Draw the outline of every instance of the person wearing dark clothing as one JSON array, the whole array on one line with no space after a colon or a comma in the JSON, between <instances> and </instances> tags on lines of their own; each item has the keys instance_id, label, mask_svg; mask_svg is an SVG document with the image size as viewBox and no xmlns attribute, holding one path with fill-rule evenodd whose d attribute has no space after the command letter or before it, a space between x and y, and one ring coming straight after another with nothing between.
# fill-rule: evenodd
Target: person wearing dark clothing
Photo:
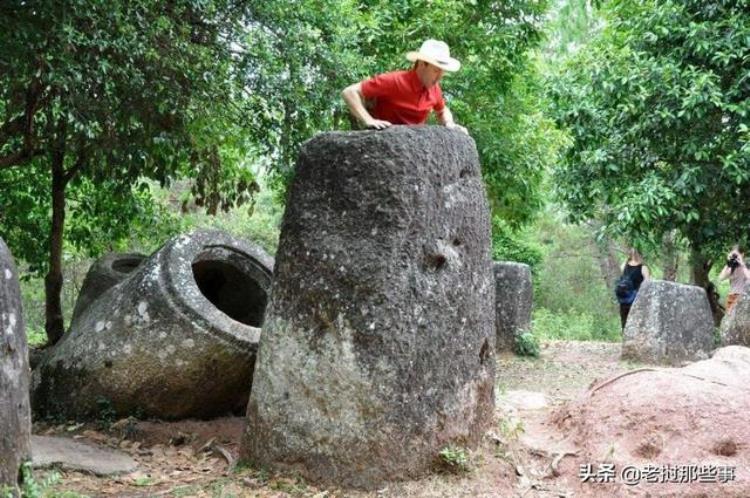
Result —
<instances>
[{"instance_id":1,"label":"person wearing dark clothing","mask_svg":"<svg viewBox=\"0 0 750 498\"><path fill-rule=\"evenodd\" d=\"M639 252L635 249L631 249L629 253L628 258L623 265L622 274L618 282L618 286L616 293L620 306L620 313L622 330L624 330L632 304L642 283L650 278L650 273ZM626 291L621 292L620 287L629 287ZM628 284L624 286L622 282Z\"/></svg>"}]
</instances>

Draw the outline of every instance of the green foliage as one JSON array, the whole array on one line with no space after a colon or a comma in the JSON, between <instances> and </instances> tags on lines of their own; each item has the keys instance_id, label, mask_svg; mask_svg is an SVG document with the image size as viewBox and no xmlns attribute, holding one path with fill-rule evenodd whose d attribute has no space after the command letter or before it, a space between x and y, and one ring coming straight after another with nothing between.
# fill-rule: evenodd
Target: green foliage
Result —
<instances>
[{"instance_id":1,"label":"green foliage","mask_svg":"<svg viewBox=\"0 0 750 498\"><path fill-rule=\"evenodd\" d=\"M538 243L532 239L528 232L517 230L513 230L503 219L495 215L492 219L492 258L496 261L511 261L523 263L529 265L533 273L536 273L542 260L542 250Z\"/></svg>"},{"instance_id":2,"label":"green foliage","mask_svg":"<svg viewBox=\"0 0 750 498\"><path fill-rule=\"evenodd\" d=\"M514 351L516 355L523 356L538 357L540 353L539 345L539 341L536 335L531 332L524 332L515 336Z\"/></svg>"},{"instance_id":3,"label":"green foliage","mask_svg":"<svg viewBox=\"0 0 750 498\"><path fill-rule=\"evenodd\" d=\"M546 57L552 64L557 65L569 54L575 52L588 41L596 30L600 28L602 22L598 10L593 7L591 0L558 0L550 11L550 21L546 24L547 42L545 46Z\"/></svg>"},{"instance_id":4,"label":"green foliage","mask_svg":"<svg viewBox=\"0 0 750 498\"><path fill-rule=\"evenodd\" d=\"M595 239L596 233L593 227L585 225L573 225L564 222L564 217L553 204L540 217L529 231L535 235L537 243L542 250L543 258L534 277L534 293L533 332L541 339L610 340L619 340L620 329L618 312L612 289L608 288L603 277L599 259L601 258Z\"/></svg>"},{"instance_id":5,"label":"green foliage","mask_svg":"<svg viewBox=\"0 0 750 498\"><path fill-rule=\"evenodd\" d=\"M541 238L544 256L535 280L535 305L532 315L532 331L541 340L594 340L615 342L621 340L619 315L612 290L606 286L598 259L602 257L595 241L596 233L593 228L585 225L573 225L565 223L560 215L551 208L534 225L534 231Z\"/></svg>"},{"instance_id":6,"label":"green foliage","mask_svg":"<svg viewBox=\"0 0 750 498\"><path fill-rule=\"evenodd\" d=\"M537 71L530 61L529 51L540 44L542 20L547 7L547 1L517 0L513 2L445 0L418 0L409 2L309 0L270 0L253 5L253 20L248 36L252 41L242 59L251 98L246 101L252 122L249 132L266 153L273 155L274 186L283 191L292 176L291 168L300 145L318 131L346 127L349 113L338 93L348 85L381 72L410 67L403 55L428 38L444 39L464 63L462 70L444 79L444 94L458 122L467 125L476 141L494 212L516 227L530 219L540 204L539 179L556 157L561 137L541 112ZM293 39L282 34L295 32Z\"/></svg>"},{"instance_id":7,"label":"green foliage","mask_svg":"<svg viewBox=\"0 0 750 498\"><path fill-rule=\"evenodd\" d=\"M41 482L37 481L34 477L32 469L31 462L24 462L21 470L22 474L21 495L24 498L36 498L45 496L45 491L60 480L60 476L57 472L51 474Z\"/></svg>"},{"instance_id":8,"label":"green foliage","mask_svg":"<svg viewBox=\"0 0 750 498\"><path fill-rule=\"evenodd\" d=\"M185 213L181 219L183 230L188 230L195 227L211 227L226 231L240 238L248 240L258 244L270 254L275 254L278 245L281 219L283 212L283 206L279 204L278 200L270 188L265 188L265 184L261 183L263 187L254 200L252 212L242 208L235 208L221 216L208 216L199 212Z\"/></svg>"},{"instance_id":9,"label":"green foliage","mask_svg":"<svg viewBox=\"0 0 750 498\"><path fill-rule=\"evenodd\" d=\"M61 477L59 473L55 472L50 473L42 481L38 481L33 475L31 462L28 461L23 463L21 468L22 480L20 490L20 498L85 498L85 496L72 492L57 492L50 489L60 481ZM19 496L6 487L0 489L0 497L5 498L13 498Z\"/></svg>"},{"instance_id":10,"label":"green foliage","mask_svg":"<svg viewBox=\"0 0 750 498\"><path fill-rule=\"evenodd\" d=\"M98 425L105 430L109 428L117 419L117 413L112 404L110 399L103 397L99 397L96 401L98 416Z\"/></svg>"},{"instance_id":11,"label":"green foliage","mask_svg":"<svg viewBox=\"0 0 750 498\"><path fill-rule=\"evenodd\" d=\"M47 339L46 334L42 328L36 328L32 329L27 327L27 339L29 347L37 347L41 346L45 344Z\"/></svg>"},{"instance_id":12,"label":"green foliage","mask_svg":"<svg viewBox=\"0 0 750 498\"><path fill-rule=\"evenodd\" d=\"M565 145L565 137L545 114L545 107L537 65L534 61L530 61L528 66L512 80L507 93L495 97L502 100L490 108L495 112L485 111L480 113L465 111L466 123L476 141L493 215L502 218L512 229L516 230L531 222L544 203L544 179L553 165L557 162L562 149ZM462 108L457 102L456 107Z\"/></svg>"},{"instance_id":13,"label":"green foliage","mask_svg":"<svg viewBox=\"0 0 750 498\"><path fill-rule=\"evenodd\" d=\"M137 478L136 478L133 483L134 486L139 487L147 487L152 486L154 483L154 479L148 476L142 476Z\"/></svg>"},{"instance_id":14,"label":"green foliage","mask_svg":"<svg viewBox=\"0 0 750 498\"><path fill-rule=\"evenodd\" d=\"M607 28L586 49L579 52L559 74L550 79L556 117L569 130L574 142L555 175L560 195L576 220L601 219L610 233L628 235L657 245L664 233L676 228L694 249L706 253L722 250L737 240L745 240L744 222L750 213L747 203L736 202L750 194L750 129L747 124L750 101L747 79L750 72L750 14L746 1L649 1L617 0L609 3Z\"/></svg>"},{"instance_id":15,"label":"green foliage","mask_svg":"<svg viewBox=\"0 0 750 498\"><path fill-rule=\"evenodd\" d=\"M173 216L160 206L153 203L148 185L144 183L137 183L123 189L114 181L106 180L95 183L92 178L80 177L71 182L67 192L67 210L66 253L71 256L78 254L94 257L111 250L123 250L125 241L129 238L149 238L155 233L169 234L175 232L176 223ZM22 258L28 265L25 269L25 278L43 275L49 268L50 241L48 237L39 237L51 231L51 220L49 214L52 210L50 195L51 185L49 176L34 168L12 168L0 171L0 190L8 193L0 198L0 232L17 257Z\"/></svg>"},{"instance_id":16,"label":"green foliage","mask_svg":"<svg viewBox=\"0 0 750 498\"><path fill-rule=\"evenodd\" d=\"M251 200L259 187L249 165L260 158L276 173L275 184L285 186L300 144L320 130L346 127L348 114L338 92L347 85L381 71L408 67L403 54L429 37L445 39L464 62L464 69L446 81L446 96L458 120L468 124L476 138L493 209L515 229L530 219L540 204L539 180L557 152L558 138L540 110L538 77L528 54L541 41L541 24L548 2L535 0L497 1L421 0L412 2L288 0L242 3L220 0L201 2L178 1L165 8L157 2L94 2L74 0L63 7L48 0L35 5L19 1L4 2L0 12L0 144L0 185L13 185L0 210L0 230L17 256L39 275L51 266L59 273L60 243L40 242L39 234L63 233L62 226L51 225L49 191L65 192L67 216L64 247L92 257L121 245L135 231L152 229L156 213L143 177L165 185L180 177L193 177L191 190L195 203L211 214L228 211ZM53 211L60 215L63 208L58 202Z\"/></svg>"},{"instance_id":17,"label":"green foliage","mask_svg":"<svg viewBox=\"0 0 750 498\"><path fill-rule=\"evenodd\" d=\"M42 272L47 266L47 332L52 342L59 340L63 330L60 301L63 240L91 254L101 253L103 245L120 243L133 226L148 225L150 200L142 180L145 176L164 184L181 175L193 176L195 197L212 213L246 202L258 188L244 161L253 149L241 125L244 82L235 68L235 53L248 22L247 7L228 0L170 2L168 8L155 1L109 2L83 0L27 2L14 0L0 4L0 174L0 184L14 185L0 211L0 233L8 236L8 243L17 258L27 261L32 271ZM66 199L73 216L65 234ZM38 242L42 233L49 234L48 245Z\"/></svg>"},{"instance_id":18,"label":"green foliage","mask_svg":"<svg viewBox=\"0 0 750 498\"><path fill-rule=\"evenodd\" d=\"M522 419L511 416L505 416L500 420L499 427L500 434L507 440L514 441L518 439L525 431L525 429Z\"/></svg>"},{"instance_id":19,"label":"green foliage","mask_svg":"<svg viewBox=\"0 0 750 498\"><path fill-rule=\"evenodd\" d=\"M720 328L716 327L715 327L713 331L713 344L714 348L718 348L722 346L722 338Z\"/></svg>"},{"instance_id":20,"label":"green foliage","mask_svg":"<svg viewBox=\"0 0 750 498\"><path fill-rule=\"evenodd\" d=\"M454 473L464 473L470 471L470 463L468 451L464 448L450 445L441 450L438 455L438 467L442 470Z\"/></svg>"},{"instance_id":21,"label":"green foliage","mask_svg":"<svg viewBox=\"0 0 750 498\"><path fill-rule=\"evenodd\" d=\"M621 341L619 316L613 313L603 317L593 312L570 310L553 312L545 308L538 307L534 311L532 317L532 328L536 336L543 340L558 340L603 341L616 342Z\"/></svg>"}]
</instances>

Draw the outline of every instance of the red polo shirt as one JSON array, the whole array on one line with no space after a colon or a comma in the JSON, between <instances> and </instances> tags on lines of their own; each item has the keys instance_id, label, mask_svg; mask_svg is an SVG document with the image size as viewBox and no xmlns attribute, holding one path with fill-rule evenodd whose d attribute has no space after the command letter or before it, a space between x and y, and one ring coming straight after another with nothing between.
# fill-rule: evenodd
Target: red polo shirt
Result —
<instances>
[{"instance_id":1,"label":"red polo shirt","mask_svg":"<svg viewBox=\"0 0 750 498\"><path fill-rule=\"evenodd\" d=\"M434 85L430 88L425 88L414 70L405 70L381 74L363 82L361 86L361 93L366 100L375 99L375 107L369 112L374 118L388 121L394 124L425 124L430 111L442 112L445 104L439 84Z\"/></svg>"}]
</instances>

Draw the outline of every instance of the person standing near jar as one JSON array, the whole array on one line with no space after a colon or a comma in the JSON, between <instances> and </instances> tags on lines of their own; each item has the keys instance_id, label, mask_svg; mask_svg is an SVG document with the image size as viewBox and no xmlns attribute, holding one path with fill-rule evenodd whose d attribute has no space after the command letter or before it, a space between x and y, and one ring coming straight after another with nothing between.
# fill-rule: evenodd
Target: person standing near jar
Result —
<instances>
[{"instance_id":1,"label":"person standing near jar","mask_svg":"<svg viewBox=\"0 0 750 498\"><path fill-rule=\"evenodd\" d=\"M635 248L631 248L628 254L627 260L623 263L621 276L618 280L615 290L615 294L620 306L621 327L624 330L628 315L640 287L642 283L650 278L650 273L648 268L644 263L640 254Z\"/></svg>"},{"instance_id":2,"label":"person standing near jar","mask_svg":"<svg viewBox=\"0 0 750 498\"><path fill-rule=\"evenodd\" d=\"M744 251L738 246L734 246L727 256L727 261L725 266L719 274L719 280L724 280L728 278L730 283L730 290L727 296L726 307L727 316L733 308L740 296L743 294L745 287L750 280L750 272L747 268L744 261Z\"/></svg>"}]
</instances>

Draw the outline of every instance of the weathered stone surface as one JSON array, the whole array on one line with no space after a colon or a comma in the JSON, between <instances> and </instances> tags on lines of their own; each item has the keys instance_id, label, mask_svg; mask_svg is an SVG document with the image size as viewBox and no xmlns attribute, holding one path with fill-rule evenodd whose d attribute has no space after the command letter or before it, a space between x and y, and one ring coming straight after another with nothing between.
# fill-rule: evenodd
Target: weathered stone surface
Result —
<instances>
[{"instance_id":1,"label":"weathered stone surface","mask_svg":"<svg viewBox=\"0 0 750 498\"><path fill-rule=\"evenodd\" d=\"M704 289L700 287L650 279L642 285L630 311L623 335L622 358L649 363L678 365L683 362L706 359L713 348L713 333L714 327L709 303Z\"/></svg>"},{"instance_id":2,"label":"weathered stone surface","mask_svg":"<svg viewBox=\"0 0 750 498\"><path fill-rule=\"evenodd\" d=\"M630 464L641 469L647 464L657 468L673 466L705 468L708 462L731 469L732 478L713 482L709 479L676 480L672 478L660 483L645 479L646 472L630 481L614 479L612 483L600 483L593 487L587 482L569 480L566 487L577 497L728 497L743 498L750 495L750 440L750 349L737 345L716 350L711 359L691 363L683 368L645 368L619 374L591 385L586 392L559 408L549 422L561 430L548 439L565 439L575 453L559 466L563 475L576 475L580 466L604 459L619 470Z\"/></svg>"},{"instance_id":3,"label":"weathered stone surface","mask_svg":"<svg viewBox=\"0 0 750 498\"><path fill-rule=\"evenodd\" d=\"M16 488L22 463L31 457L30 440L31 420L29 402L29 377L28 352L17 271L11 255L4 241L0 237L0 490L5 487Z\"/></svg>"},{"instance_id":4,"label":"weathered stone surface","mask_svg":"<svg viewBox=\"0 0 750 498\"><path fill-rule=\"evenodd\" d=\"M103 409L113 409L120 415L139 414L164 418L207 417L223 414L243 406L247 401L263 315L272 278L273 259L258 247L217 231L200 231L174 238L156 252L125 280L109 289L98 299L92 302L71 325L70 330L32 373L32 404L35 412L94 417Z\"/></svg>"},{"instance_id":5,"label":"weathered stone surface","mask_svg":"<svg viewBox=\"0 0 750 498\"><path fill-rule=\"evenodd\" d=\"M725 316L721 324L721 337L723 345L740 345L750 347L750 299L746 292L742 294L730 313Z\"/></svg>"},{"instance_id":6,"label":"weathered stone surface","mask_svg":"<svg viewBox=\"0 0 750 498\"><path fill-rule=\"evenodd\" d=\"M516 335L531 329L531 316L533 295L531 270L528 265L514 262L495 262L493 266L496 298L495 307L497 339L496 343L498 351L513 351Z\"/></svg>"},{"instance_id":7,"label":"weathered stone surface","mask_svg":"<svg viewBox=\"0 0 750 498\"><path fill-rule=\"evenodd\" d=\"M76 302L71 320L75 321L91 302L99 298L106 290L119 283L126 278L134 271L147 259L146 255L138 253L108 253L97 260L92 264L84 280Z\"/></svg>"},{"instance_id":8,"label":"weathered stone surface","mask_svg":"<svg viewBox=\"0 0 750 498\"><path fill-rule=\"evenodd\" d=\"M295 468L310 479L349 486L371 488L386 480L407 478L425 473L440 450L447 444L474 445L493 419L495 358L494 301L487 203L473 140L466 135L440 127L395 127L388 130L321 134L305 144L300 156L283 222L271 302L268 308L248 411L248 426L241 445L241 457L266 465Z\"/></svg>"},{"instance_id":9,"label":"weathered stone surface","mask_svg":"<svg viewBox=\"0 0 750 498\"><path fill-rule=\"evenodd\" d=\"M44 436L31 436L32 454L32 467L37 468L57 467L67 470L88 472L101 476L113 475L134 472L137 468L137 462L125 453L113 449L96 447L81 443L68 438Z\"/></svg>"}]
</instances>

